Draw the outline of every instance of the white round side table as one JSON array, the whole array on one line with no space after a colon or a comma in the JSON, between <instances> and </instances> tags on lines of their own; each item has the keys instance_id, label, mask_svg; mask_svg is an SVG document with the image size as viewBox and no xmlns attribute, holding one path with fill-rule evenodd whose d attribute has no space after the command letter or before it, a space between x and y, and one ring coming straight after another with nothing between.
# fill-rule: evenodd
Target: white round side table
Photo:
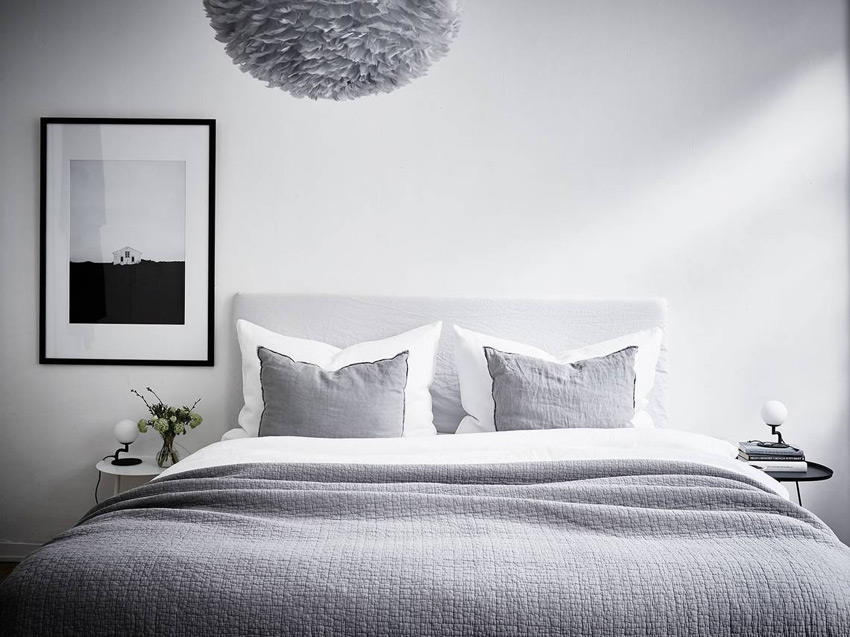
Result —
<instances>
[{"instance_id":1,"label":"white round side table","mask_svg":"<svg viewBox=\"0 0 850 637\"><path fill-rule=\"evenodd\" d=\"M124 476L157 476L166 469L158 466L154 457L139 457L143 461L139 464L126 466L113 465L110 458L99 461L96 465L96 469L102 474L109 474L115 476L113 496L119 494L121 490L121 478Z\"/></svg>"}]
</instances>

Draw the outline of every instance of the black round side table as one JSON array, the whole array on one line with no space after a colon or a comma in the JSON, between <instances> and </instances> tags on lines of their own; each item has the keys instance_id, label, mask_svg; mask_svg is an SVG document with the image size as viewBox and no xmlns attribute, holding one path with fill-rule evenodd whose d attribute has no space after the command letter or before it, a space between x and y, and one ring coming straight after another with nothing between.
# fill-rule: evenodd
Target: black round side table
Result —
<instances>
[{"instance_id":1,"label":"black round side table","mask_svg":"<svg viewBox=\"0 0 850 637\"><path fill-rule=\"evenodd\" d=\"M807 462L807 472L784 472L764 471L779 482L795 482L798 499L798 503L802 506L799 482L803 482L827 480L833 476L833 470L825 465L813 462Z\"/></svg>"}]
</instances>

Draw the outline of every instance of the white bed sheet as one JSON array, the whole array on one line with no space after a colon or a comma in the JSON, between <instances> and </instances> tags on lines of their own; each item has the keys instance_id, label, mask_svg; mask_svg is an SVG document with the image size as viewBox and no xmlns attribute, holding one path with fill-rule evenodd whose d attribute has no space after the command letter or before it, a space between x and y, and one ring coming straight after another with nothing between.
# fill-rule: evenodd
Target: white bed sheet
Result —
<instances>
[{"instance_id":1,"label":"white bed sheet","mask_svg":"<svg viewBox=\"0 0 850 637\"><path fill-rule=\"evenodd\" d=\"M751 477L772 491L788 499L788 490L773 478L737 460L737 448L729 442L700 434L676 430L627 428L623 429L567 429L481 433L470 435L447 435L421 438L331 439L295 437L255 437L221 441L205 447L163 472L160 477L206 467L248 463L339 463L362 464L467 464L590 459L653 459L687 461L731 470Z\"/></svg>"}]
</instances>

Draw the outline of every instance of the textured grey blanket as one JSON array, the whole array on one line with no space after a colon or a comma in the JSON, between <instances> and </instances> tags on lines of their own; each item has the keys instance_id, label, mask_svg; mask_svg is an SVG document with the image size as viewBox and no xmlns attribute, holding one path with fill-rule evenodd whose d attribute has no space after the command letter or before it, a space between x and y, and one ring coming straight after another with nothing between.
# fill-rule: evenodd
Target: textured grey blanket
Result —
<instances>
[{"instance_id":1,"label":"textured grey blanket","mask_svg":"<svg viewBox=\"0 0 850 637\"><path fill-rule=\"evenodd\" d=\"M187 472L146 485L104 502L87 514L83 521L27 558L0 588L0 631L5 635L619 635L850 635L850 551L813 515L736 474L692 463L642 461L586 461L470 466L240 465Z\"/></svg>"}]
</instances>

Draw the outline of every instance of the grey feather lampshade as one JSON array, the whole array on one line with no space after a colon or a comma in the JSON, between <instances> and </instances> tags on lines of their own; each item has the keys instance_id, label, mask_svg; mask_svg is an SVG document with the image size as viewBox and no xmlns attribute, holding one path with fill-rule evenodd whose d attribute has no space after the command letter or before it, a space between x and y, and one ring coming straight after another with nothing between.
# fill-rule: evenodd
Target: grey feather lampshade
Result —
<instances>
[{"instance_id":1,"label":"grey feather lampshade","mask_svg":"<svg viewBox=\"0 0 850 637\"><path fill-rule=\"evenodd\" d=\"M272 87L280 88L297 97L344 100L382 92L390 92L425 74L432 63L446 55L460 27L461 0L204 0L204 5L217 39L225 45L226 52L241 69Z\"/></svg>"}]
</instances>

